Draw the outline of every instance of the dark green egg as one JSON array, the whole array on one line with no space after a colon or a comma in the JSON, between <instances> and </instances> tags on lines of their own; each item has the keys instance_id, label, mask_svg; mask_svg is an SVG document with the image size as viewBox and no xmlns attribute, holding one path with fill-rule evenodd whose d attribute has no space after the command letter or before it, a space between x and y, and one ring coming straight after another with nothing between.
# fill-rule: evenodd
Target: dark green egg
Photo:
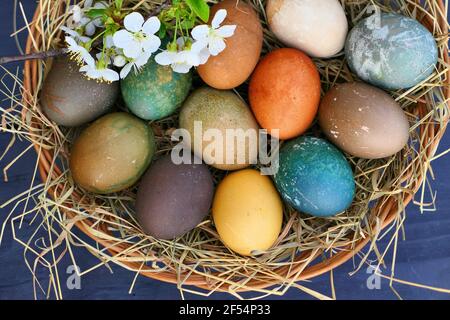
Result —
<instances>
[{"instance_id":1,"label":"dark green egg","mask_svg":"<svg viewBox=\"0 0 450 320\"><path fill-rule=\"evenodd\" d=\"M186 98L190 90L192 83L192 73L183 74L174 72L170 66L162 66L157 64L152 57L147 64L136 74L133 69L126 78L121 81L121 89L124 101L130 111L140 118L147 120L158 120L173 114Z\"/></svg>"},{"instance_id":2,"label":"dark green egg","mask_svg":"<svg viewBox=\"0 0 450 320\"><path fill-rule=\"evenodd\" d=\"M274 178L275 183L278 190L285 201L298 211L321 217L332 216L341 212L348 208L352 202L355 191L355 184L352 169L344 156L338 149L328 142L322 139L311 137L303 136L286 143L282 148L279 155L279 169Z\"/></svg>"}]
</instances>

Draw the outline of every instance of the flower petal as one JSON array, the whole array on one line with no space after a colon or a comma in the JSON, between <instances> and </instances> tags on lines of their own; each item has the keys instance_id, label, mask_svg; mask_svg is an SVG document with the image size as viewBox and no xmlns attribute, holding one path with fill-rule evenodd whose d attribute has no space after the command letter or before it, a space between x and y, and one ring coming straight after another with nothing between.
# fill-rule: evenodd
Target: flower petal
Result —
<instances>
[{"instance_id":1,"label":"flower petal","mask_svg":"<svg viewBox=\"0 0 450 320\"><path fill-rule=\"evenodd\" d=\"M132 32L140 32L144 23L144 19L142 15L137 12L133 12L129 14L124 18L124 25L126 29Z\"/></svg>"},{"instance_id":2,"label":"flower petal","mask_svg":"<svg viewBox=\"0 0 450 320\"><path fill-rule=\"evenodd\" d=\"M226 48L226 45L223 39L219 38L214 38L216 39L210 39L209 44L209 48L208 46L209 51L212 56L216 56Z\"/></svg>"},{"instance_id":3,"label":"flower petal","mask_svg":"<svg viewBox=\"0 0 450 320\"><path fill-rule=\"evenodd\" d=\"M122 49L125 56L129 58L136 59L142 52L142 47L141 43L132 41L134 42L130 42L128 46Z\"/></svg>"},{"instance_id":4,"label":"flower petal","mask_svg":"<svg viewBox=\"0 0 450 320\"><path fill-rule=\"evenodd\" d=\"M164 51L160 53L158 53L155 57L155 61L159 64L165 66L172 64L175 57L175 56L172 52Z\"/></svg>"},{"instance_id":5,"label":"flower petal","mask_svg":"<svg viewBox=\"0 0 450 320\"><path fill-rule=\"evenodd\" d=\"M217 29L220 25L225 19L227 15L227 11L225 9L221 9L217 11L211 23L212 28Z\"/></svg>"},{"instance_id":6,"label":"flower petal","mask_svg":"<svg viewBox=\"0 0 450 320\"><path fill-rule=\"evenodd\" d=\"M93 22L89 22L89 23L85 25L85 33L87 36L91 36L95 34L96 27Z\"/></svg>"},{"instance_id":7,"label":"flower petal","mask_svg":"<svg viewBox=\"0 0 450 320\"><path fill-rule=\"evenodd\" d=\"M235 25L226 25L217 29L216 32L217 35L223 38L227 38L233 36L234 33L237 26Z\"/></svg>"},{"instance_id":8,"label":"flower petal","mask_svg":"<svg viewBox=\"0 0 450 320\"><path fill-rule=\"evenodd\" d=\"M177 64L172 64L171 66L174 72L181 73L183 73L184 74L189 72L192 66L190 65L185 64L181 64L175 63Z\"/></svg>"},{"instance_id":9,"label":"flower petal","mask_svg":"<svg viewBox=\"0 0 450 320\"><path fill-rule=\"evenodd\" d=\"M126 64L126 60L124 56L120 55L119 55L115 57L113 62L114 66L121 67L122 67Z\"/></svg>"},{"instance_id":10,"label":"flower petal","mask_svg":"<svg viewBox=\"0 0 450 320\"><path fill-rule=\"evenodd\" d=\"M88 9L88 8L92 7L93 1L94 0L85 0L84 3L84 9Z\"/></svg>"},{"instance_id":11,"label":"flower petal","mask_svg":"<svg viewBox=\"0 0 450 320\"><path fill-rule=\"evenodd\" d=\"M199 52L206 48L208 45L208 41L206 40L203 40L199 41L195 41L191 46L191 51L195 52Z\"/></svg>"},{"instance_id":12,"label":"flower petal","mask_svg":"<svg viewBox=\"0 0 450 320\"><path fill-rule=\"evenodd\" d=\"M95 64L95 60L89 53L86 49L82 48L83 49L80 54L81 54L81 57L86 64L92 66L96 65Z\"/></svg>"},{"instance_id":13,"label":"flower petal","mask_svg":"<svg viewBox=\"0 0 450 320\"><path fill-rule=\"evenodd\" d=\"M198 53L197 52L187 51L185 53L185 60L187 64L194 66L198 66L200 63L200 58Z\"/></svg>"},{"instance_id":14,"label":"flower petal","mask_svg":"<svg viewBox=\"0 0 450 320\"><path fill-rule=\"evenodd\" d=\"M59 28L67 34L75 38L79 36L79 35L76 31L64 26L62 26Z\"/></svg>"},{"instance_id":15,"label":"flower petal","mask_svg":"<svg viewBox=\"0 0 450 320\"><path fill-rule=\"evenodd\" d=\"M153 34L154 34L158 31L159 31L161 24L159 20L156 16L152 16L154 17L151 17L143 24L142 29L143 32L148 35Z\"/></svg>"},{"instance_id":16,"label":"flower petal","mask_svg":"<svg viewBox=\"0 0 450 320\"><path fill-rule=\"evenodd\" d=\"M125 65L120 72L120 78L122 79L126 78L130 71L131 71L133 64L134 63L129 63Z\"/></svg>"},{"instance_id":17,"label":"flower petal","mask_svg":"<svg viewBox=\"0 0 450 320\"><path fill-rule=\"evenodd\" d=\"M195 27L194 27L191 32L191 36L196 40L202 40L206 38L207 38L208 34L210 29L208 25L199 25Z\"/></svg>"},{"instance_id":18,"label":"flower petal","mask_svg":"<svg viewBox=\"0 0 450 320\"><path fill-rule=\"evenodd\" d=\"M119 75L116 71L109 69L105 69L101 71L101 75L103 79L109 82L112 82L117 81L120 79Z\"/></svg>"},{"instance_id":19,"label":"flower petal","mask_svg":"<svg viewBox=\"0 0 450 320\"><path fill-rule=\"evenodd\" d=\"M161 42L160 38L152 34L148 35L147 34L146 40L145 40L141 43L142 45L143 50L146 52L152 53L158 50L161 44Z\"/></svg>"},{"instance_id":20,"label":"flower petal","mask_svg":"<svg viewBox=\"0 0 450 320\"><path fill-rule=\"evenodd\" d=\"M148 61L151 56L151 53L149 52L145 52L139 56L135 61L134 63L138 69L144 66Z\"/></svg>"},{"instance_id":21,"label":"flower petal","mask_svg":"<svg viewBox=\"0 0 450 320\"><path fill-rule=\"evenodd\" d=\"M134 42L134 38L132 34L126 30L118 30L113 36L113 41L116 47L117 46L119 48L124 48L130 45L130 43Z\"/></svg>"},{"instance_id":22,"label":"flower petal","mask_svg":"<svg viewBox=\"0 0 450 320\"><path fill-rule=\"evenodd\" d=\"M203 48L199 53L199 65L205 64L208 60L210 56L210 52L209 52L208 48Z\"/></svg>"}]
</instances>

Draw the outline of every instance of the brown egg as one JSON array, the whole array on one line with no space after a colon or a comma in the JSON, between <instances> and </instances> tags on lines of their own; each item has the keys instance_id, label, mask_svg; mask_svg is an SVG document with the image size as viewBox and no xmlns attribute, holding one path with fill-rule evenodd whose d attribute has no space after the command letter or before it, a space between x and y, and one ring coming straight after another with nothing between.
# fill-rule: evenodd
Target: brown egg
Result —
<instances>
[{"instance_id":1,"label":"brown egg","mask_svg":"<svg viewBox=\"0 0 450 320\"><path fill-rule=\"evenodd\" d=\"M299 135L306 131L313 121L319 107L321 85L318 71L312 60L298 49L283 48L271 52L260 61L251 78L249 89L249 98L251 107L260 126L268 130L279 129L279 139L290 139Z\"/></svg>"},{"instance_id":2,"label":"brown egg","mask_svg":"<svg viewBox=\"0 0 450 320\"><path fill-rule=\"evenodd\" d=\"M321 103L319 110L319 123L325 134L331 141L343 150L352 155L360 158L373 159L388 157L400 151L407 143L409 136L409 126L408 119L398 103L389 95L385 92L367 84L354 82L337 85L326 94Z\"/></svg>"},{"instance_id":3,"label":"brown egg","mask_svg":"<svg viewBox=\"0 0 450 320\"><path fill-rule=\"evenodd\" d=\"M240 85L248 79L255 67L259 59L262 47L263 36L262 27L257 14L251 6L242 1L230 0L225 0L213 6L210 15L210 21L219 9L227 9L227 17L221 25L236 25L237 27L233 36L226 38L226 49L216 56L211 56L206 64L199 66L197 70L201 78L210 86L219 89L231 89Z\"/></svg>"},{"instance_id":4,"label":"brown egg","mask_svg":"<svg viewBox=\"0 0 450 320\"><path fill-rule=\"evenodd\" d=\"M40 102L43 110L49 119L60 125L71 127L81 125L91 121L104 114L111 111L119 94L119 82L107 83L101 83L86 78L83 74L79 72L79 66L67 57L63 56L54 59L50 70L44 81L40 96Z\"/></svg>"},{"instance_id":5,"label":"brown egg","mask_svg":"<svg viewBox=\"0 0 450 320\"><path fill-rule=\"evenodd\" d=\"M165 239L172 239L182 235L195 227L208 215L211 204L214 191L213 178L206 165L202 164L174 164L169 154L157 161L151 166L143 177L139 187L136 202L136 210L137 218L142 226L144 232L156 238Z\"/></svg>"}]
</instances>

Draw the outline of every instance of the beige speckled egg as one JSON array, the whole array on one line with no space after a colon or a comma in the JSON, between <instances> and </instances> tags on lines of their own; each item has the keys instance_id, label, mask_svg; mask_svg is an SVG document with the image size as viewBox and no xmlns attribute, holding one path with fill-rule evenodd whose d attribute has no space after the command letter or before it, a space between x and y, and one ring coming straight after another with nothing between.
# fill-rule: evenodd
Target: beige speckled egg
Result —
<instances>
[{"instance_id":1,"label":"beige speckled egg","mask_svg":"<svg viewBox=\"0 0 450 320\"><path fill-rule=\"evenodd\" d=\"M222 170L235 170L244 168L252 164L256 164L257 157L258 125L249 108L244 101L232 92L203 87L196 90L185 101L180 113L180 128L185 129L189 134L186 141L197 156L202 158L207 164Z\"/></svg>"},{"instance_id":2,"label":"beige speckled egg","mask_svg":"<svg viewBox=\"0 0 450 320\"><path fill-rule=\"evenodd\" d=\"M378 88L362 83L350 83L340 84L332 88L324 97L319 108L318 118L320 125L328 139L340 148L353 156L369 159L376 159L391 156L398 152L407 144L409 136L409 125L407 117L400 106L390 95Z\"/></svg>"},{"instance_id":3,"label":"beige speckled egg","mask_svg":"<svg viewBox=\"0 0 450 320\"><path fill-rule=\"evenodd\" d=\"M348 31L348 25L344 10L338 0L268 0L266 8L267 16L270 28L280 41L290 47L296 48L306 52L309 56L324 58L332 56L338 53L343 49Z\"/></svg>"}]
</instances>

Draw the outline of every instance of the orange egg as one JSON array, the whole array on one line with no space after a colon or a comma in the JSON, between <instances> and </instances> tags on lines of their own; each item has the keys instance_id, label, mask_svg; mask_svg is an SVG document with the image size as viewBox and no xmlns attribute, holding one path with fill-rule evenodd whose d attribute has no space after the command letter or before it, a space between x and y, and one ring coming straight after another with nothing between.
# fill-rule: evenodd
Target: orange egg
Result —
<instances>
[{"instance_id":1,"label":"orange egg","mask_svg":"<svg viewBox=\"0 0 450 320\"><path fill-rule=\"evenodd\" d=\"M320 100L320 77L317 68L311 59L299 50L288 48L283 48L272 51L259 62L251 78L249 89L249 98L251 107L260 126L268 130L279 129L279 138L284 140L293 138L305 132L312 123L317 112Z\"/></svg>"},{"instance_id":2,"label":"orange egg","mask_svg":"<svg viewBox=\"0 0 450 320\"><path fill-rule=\"evenodd\" d=\"M236 25L236 29L233 36L225 39L226 47L223 51L216 56L210 56L207 62L196 69L204 82L210 86L217 89L232 89L244 83L250 76L258 62L261 52L263 40L263 30L257 13L251 6L243 1L229 0L224 0L211 7L210 21L214 17L216 12L221 9L227 10L227 17L221 25Z\"/></svg>"}]
</instances>

